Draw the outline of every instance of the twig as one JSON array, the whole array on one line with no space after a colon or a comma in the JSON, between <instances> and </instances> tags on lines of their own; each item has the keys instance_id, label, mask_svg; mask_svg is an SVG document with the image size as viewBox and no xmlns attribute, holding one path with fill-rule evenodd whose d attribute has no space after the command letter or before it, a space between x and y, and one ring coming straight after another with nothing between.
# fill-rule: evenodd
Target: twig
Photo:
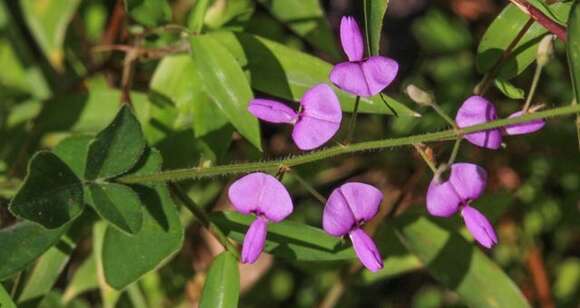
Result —
<instances>
[{"instance_id":1,"label":"twig","mask_svg":"<svg viewBox=\"0 0 580 308\"><path fill-rule=\"evenodd\" d=\"M555 307L554 302L552 298L550 285L548 277L540 250L537 246L533 246L530 250L526 259L526 262L534 283L534 287L537 293L540 303L540 307L545 308L551 308Z\"/></svg>"},{"instance_id":2,"label":"twig","mask_svg":"<svg viewBox=\"0 0 580 308\"><path fill-rule=\"evenodd\" d=\"M545 28L549 31L555 35L563 42L567 42L567 29L561 25L557 23L547 16L542 12L525 0L510 0L511 2Z\"/></svg>"}]
</instances>

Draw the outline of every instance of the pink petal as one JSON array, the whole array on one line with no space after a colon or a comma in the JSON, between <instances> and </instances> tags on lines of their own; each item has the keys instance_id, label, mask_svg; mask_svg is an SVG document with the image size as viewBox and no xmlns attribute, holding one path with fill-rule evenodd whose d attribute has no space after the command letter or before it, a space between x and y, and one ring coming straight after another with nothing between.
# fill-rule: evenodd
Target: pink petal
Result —
<instances>
[{"instance_id":1,"label":"pink petal","mask_svg":"<svg viewBox=\"0 0 580 308\"><path fill-rule=\"evenodd\" d=\"M522 123L508 126L504 127L504 132L509 135L516 135L532 133L537 131L541 129L545 126L545 122L543 119L540 119ZM519 111L512 114L507 118L515 118L523 115L523 111Z\"/></svg>"},{"instance_id":2,"label":"pink petal","mask_svg":"<svg viewBox=\"0 0 580 308\"><path fill-rule=\"evenodd\" d=\"M228 193L229 198L232 204L237 211L243 214L254 213L258 215L263 215L271 221L278 222L284 219L293 212L293 207L292 201L288 192L282 184L274 177L264 173L257 172L245 176L239 179L230 186Z\"/></svg>"},{"instance_id":3,"label":"pink petal","mask_svg":"<svg viewBox=\"0 0 580 308\"><path fill-rule=\"evenodd\" d=\"M298 121L295 126L292 133L292 137L298 148L305 151L314 149L320 147L332 138L338 130L340 126L340 124L329 122L308 117L304 117Z\"/></svg>"},{"instance_id":4,"label":"pink petal","mask_svg":"<svg viewBox=\"0 0 580 308\"><path fill-rule=\"evenodd\" d=\"M464 221L468 230L472 235L478 243L489 249L498 243L497 236L493 227L487 218L483 215L477 210L469 206L465 206L460 214L464 217Z\"/></svg>"},{"instance_id":5,"label":"pink petal","mask_svg":"<svg viewBox=\"0 0 580 308\"><path fill-rule=\"evenodd\" d=\"M451 172L449 180L456 192L464 202L478 199L482 194L486 187L487 179L487 172L478 165L469 163L456 163L451 166Z\"/></svg>"},{"instance_id":6,"label":"pink petal","mask_svg":"<svg viewBox=\"0 0 580 308\"><path fill-rule=\"evenodd\" d=\"M293 110L287 106L280 102L272 100L264 99L253 99L249 102L248 111L259 119L269 122L274 123L293 123L297 117L297 113Z\"/></svg>"},{"instance_id":7,"label":"pink petal","mask_svg":"<svg viewBox=\"0 0 580 308\"><path fill-rule=\"evenodd\" d=\"M354 95L366 97L371 96L370 91L366 82L362 69L360 62L344 62L335 65L330 73L329 79L339 88Z\"/></svg>"},{"instance_id":8,"label":"pink petal","mask_svg":"<svg viewBox=\"0 0 580 308\"><path fill-rule=\"evenodd\" d=\"M357 61L362 59L364 54L363 38L358 24L354 17L349 16L345 16L341 18L340 32L340 36L342 47L347 56L350 61Z\"/></svg>"},{"instance_id":9,"label":"pink petal","mask_svg":"<svg viewBox=\"0 0 580 308\"><path fill-rule=\"evenodd\" d=\"M375 272L383 268L383 259L373 240L360 228L357 228L349 233L350 238L353 244L353 247L357 256L363 265L368 269L373 272Z\"/></svg>"},{"instance_id":10,"label":"pink petal","mask_svg":"<svg viewBox=\"0 0 580 308\"><path fill-rule=\"evenodd\" d=\"M267 232L267 220L262 217L257 217L252 223L244 237L243 246L242 245L241 263L247 263L251 264L255 262L261 254L263 250L265 243Z\"/></svg>"},{"instance_id":11,"label":"pink petal","mask_svg":"<svg viewBox=\"0 0 580 308\"><path fill-rule=\"evenodd\" d=\"M497 116L495 107L491 102L480 96L472 96L465 101L458 111L455 119L458 126L462 128L478 124L482 124L497 119ZM501 135L501 131L498 129L493 129L485 131L473 133L465 135L465 138L473 144L484 148L495 149L499 148L502 140Z\"/></svg>"},{"instance_id":12,"label":"pink petal","mask_svg":"<svg viewBox=\"0 0 580 308\"><path fill-rule=\"evenodd\" d=\"M341 236L346 234L359 224L367 221L373 218L378 211L383 195L381 191L368 184L352 182L353 183L347 183L334 190L329 197L323 212L323 227L326 232L335 236Z\"/></svg>"},{"instance_id":13,"label":"pink petal","mask_svg":"<svg viewBox=\"0 0 580 308\"><path fill-rule=\"evenodd\" d=\"M436 179L433 179L430 184L427 193L426 202L427 210L431 215L441 217L449 217L456 213L462 201L457 193L449 181L438 183Z\"/></svg>"},{"instance_id":14,"label":"pink petal","mask_svg":"<svg viewBox=\"0 0 580 308\"><path fill-rule=\"evenodd\" d=\"M378 56L373 56L362 62L362 68L369 91L370 96L376 95L388 86L394 80L397 75L399 67L398 63L394 60L389 58Z\"/></svg>"}]
</instances>

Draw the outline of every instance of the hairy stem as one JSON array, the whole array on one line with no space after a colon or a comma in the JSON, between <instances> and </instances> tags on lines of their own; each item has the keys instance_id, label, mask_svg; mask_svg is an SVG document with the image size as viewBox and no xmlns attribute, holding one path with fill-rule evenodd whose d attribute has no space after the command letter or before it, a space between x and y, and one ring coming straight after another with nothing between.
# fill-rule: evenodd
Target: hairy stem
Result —
<instances>
[{"instance_id":1,"label":"hairy stem","mask_svg":"<svg viewBox=\"0 0 580 308\"><path fill-rule=\"evenodd\" d=\"M246 173L258 171L274 172L281 167L292 167L330 158L341 155L366 151L379 150L401 146L406 146L421 143L455 140L466 134L527 122L534 120L568 115L580 112L580 104L559 107L539 112L526 114L519 117L502 119L458 129L451 129L443 131L405 137L387 139L336 146L284 159L260 162L255 162L207 167L199 167L162 171L157 173L142 175L128 175L120 177L117 181L123 183L143 183L177 181L196 178L232 174Z\"/></svg>"},{"instance_id":2,"label":"hairy stem","mask_svg":"<svg viewBox=\"0 0 580 308\"><path fill-rule=\"evenodd\" d=\"M225 249L233 253L236 258L239 259L239 253L236 247L232 244L228 238L221 229L210 220L204 209L200 208L176 183L170 183L170 187L175 196L179 199L182 204L190 211L211 234L215 236Z\"/></svg>"}]
</instances>

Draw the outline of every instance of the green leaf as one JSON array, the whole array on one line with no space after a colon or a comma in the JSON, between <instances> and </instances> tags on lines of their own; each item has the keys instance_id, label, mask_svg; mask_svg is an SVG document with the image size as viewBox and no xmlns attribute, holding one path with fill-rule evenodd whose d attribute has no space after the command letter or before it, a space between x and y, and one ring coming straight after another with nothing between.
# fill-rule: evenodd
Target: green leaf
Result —
<instances>
[{"instance_id":1,"label":"green leaf","mask_svg":"<svg viewBox=\"0 0 580 308\"><path fill-rule=\"evenodd\" d=\"M525 98L525 91L522 89L517 87L508 81L505 80L501 78L495 78L494 83L495 87L507 97L513 99L521 99Z\"/></svg>"},{"instance_id":2,"label":"green leaf","mask_svg":"<svg viewBox=\"0 0 580 308\"><path fill-rule=\"evenodd\" d=\"M10 210L15 216L38 223L49 229L58 228L80 215L84 207L83 198L83 187L81 181L67 165L59 158L54 153L42 151L35 154L29 163L27 176L22 186L10 204Z\"/></svg>"},{"instance_id":3,"label":"green leaf","mask_svg":"<svg viewBox=\"0 0 580 308\"><path fill-rule=\"evenodd\" d=\"M108 284L105 277L103 261L103 248L106 231L110 228L107 223L103 221L98 221L93 228L93 255L94 255L97 268L97 279L103 308L114 308L121 295L121 292L114 289Z\"/></svg>"},{"instance_id":4,"label":"green leaf","mask_svg":"<svg viewBox=\"0 0 580 308\"><path fill-rule=\"evenodd\" d=\"M512 4L509 4L495 19L486 31L482 39L478 48L476 62L478 71L482 73L488 72L501 58L503 53L518 34L530 17ZM523 36L510 55L499 69L497 76L505 80L509 80L523 72L536 58L538 45L543 36L548 33L546 29L537 23L534 23ZM565 20L571 6L571 2L558 2L549 6L552 12L562 20Z\"/></svg>"},{"instance_id":5,"label":"green leaf","mask_svg":"<svg viewBox=\"0 0 580 308\"><path fill-rule=\"evenodd\" d=\"M304 224L290 221L285 221L278 223L272 223L268 225L268 234L264 251L285 259L300 261L326 261L347 260L355 258L353 249L341 239L329 235L319 228L315 228ZM249 215L244 215L234 212L215 212L210 215L210 220L220 227L225 232L227 236L239 242L242 242L245 234L254 217Z\"/></svg>"},{"instance_id":6,"label":"green leaf","mask_svg":"<svg viewBox=\"0 0 580 308\"><path fill-rule=\"evenodd\" d=\"M152 187L138 186L134 187L144 206L143 226L139 232L131 236L114 228L109 227L106 231L102 251L102 261L105 278L108 284L119 290L139 279L143 275L155 269L180 249L183 241L183 229L174 203L170 196L167 188L163 185L150 186ZM161 164L161 156L157 151L151 150L141 169L137 173L149 173L159 171Z\"/></svg>"},{"instance_id":7,"label":"green leaf","mask_svg":"<svg viewBox=\"0 0 580 308\"><path fill-rule=\"evenodd\" d=\"M64 52L62 47L66 33L66 29L78 7L80 0L45 0L41 1L33 0L20 0L23 16L30 29L32 34L42 50L46 57L54 67L60 70L64 69Z\"/></svg>"},{"instance_id":8,"label":"green leaf","mask_svg":"<svg viewBox=\"0 0 580 308\"><path fill-rule=\"evenodd\" d=\"M41 255L58 241L68 228L68 224L56 229L46 229L35 223L24 221L4 229L0 230L0 259L0 281L8 278L15 273L23 269Z\"/></svg>"},{"instance_id":9,"label":"green leaf","mask_svg":"<svg viewBox=\"0 0 580 308\"><path fill-rule=\"evenodd\" d=\"M169 3L165 0L124 0L125 8L128 14L136 21L141 24L149 27L153 27L165 24L171 21L172 13Z\"/></svg>"},{"instance_id":10,"label":"green leaf","mask_svg":"<svg viewBox=\"0 0 580 308\"><path fill-rule=\"evenodd\" d=\"M259 3L264 6L273 17L287 27L297 35L313 46L329 55L336 60L341 58L340 50L336 42L336 38L333 33L322 8L319 0L302 0L298 1L276 0L258 0Z\"/></svg>"},{"instance_id":11,"label":"green leaf","mask_svg":"<svg viewBox=\"0 0 580 308\"><path fill-rule=\"evenodd\" d=\"M380 42L383 24L383 20L388 6L389 0L364 0L365 24L367 43L370 49L370 55L378 55L380 52Z\"/></svg>"},{"instance_id":12,"label":"green leaf","mask_svg":"<svg viewBox=\"0 0 580 308\"><path fill-rule=\"evenodd\" d=\"M209 269L200 300L200 308L233 308L238 307L240 288L240 275L237 260L233 254L227 251L225 251L216 257L213 261Z\"/></svg>"},{"instance_id":13,"label":"green leaf","mask_svg":"<svg viewBox=\"0 0 580 308\"><path fill-rule=\"evenodd\" d=\"M2 285L1 283L0 285L0 307L5 308L17 308L17 307L11 298L9 293L6 291Z\"/></svg>"},{"instance_id":14,"label":"green leaf","mask_svg":"<svg viewBox=\"0 0 580 308\"><path fill-rule=\"evenodd\" d=\"M53 150L53 153L61 159L75 174L78 178L83 179L84 177L89 145L93 138L91 136L83 135L69 137L60 142Z\"/></svg>"},{"instance_id":15,"label":"green leaf","mask_svg":"<svg viewBox=\"0 0 580 308\"><path fill-rule=\"evenodd\" d=\"M238 131L257 148L261 150L261 144L259 124L257 120L247 109L249 102L253 97L252 91L244 74L239 64L228 50L217 42L212 37L205 35L192 37L191 43L193 58L200 77L203 82L206 92Z\"/></svg>"},{"instance_id":16,"label":"green leaf","mask_svg":"<svg viewBox=\"0 0 580 308\"><path fill-rule=\"evenodd\" d=\"M210 0L196 0L190 14L188 25L189 29L194 33L201 33L203 29L204 21L210 2Z\"/></svg>"},{"instance_id":17,"label":"green leaf","mask_svg":"<svg viewBox=\"0 0 580 308\"><path fill-rule=\"evenodd\" d=\"M322 83L329 83L329 74L332 68L331 64L320 59L269 40L260 37L242 33L218 32L210 35L225 46L235 57L239 63L247 72L250 76L251 86L257 90L274 96L293 101L298 102L306 91L315 85ZM392 114L391 110L385 106L380 98L378 96L371 98L361 98L359 112L368 113ZM354 105L355 97L334 87L344 112L352 112ZM401 103L385 95L386 102L401 116L412 116L417 115Z\"/></svg>"},{"instance_id":18,"label":"green leaf","mask_svg":"<svg viewBox=\"0 0 580 308\"><path fill-rule=\"evenodd\" d=\"M98 184L90 184L89 189L91 196L92 204L99 215L112 225L129 234L136 234L141 230L143 223L143 211L141 203L136 193L129 187L121 184L111 183L100 183Z\"/></svg>"},{"instance_id":19,"label":"green leaf","mask_svg":"<svg viewBox=\"0 0 580 308\"><path fill-rule=\"evenodd\" d=\"M65 291L63 295L63 301L67 302L73 299L79 295L85 292L93 289L97 289L99 285L97 277L97 265L96 258L93 252L77 269L70 280Z\"/></svg>"},{"instance_id":20,"label":"green leaf","mask_svg":"<svg viewBox=\"0 0 580 308\"><path fill-rule=\"evenodd\" d=\"M570 73L575 96L575 103L580 103L580 4L576 1L575 1L571 11L567 26L568 32L568 38L567 51ZM578 142L580 148L580 112L576 119Z\"/></svg>"},{"instance_id":21,"label":"green leaf","mask_svg":"<svg viewBox=\"0 0 580 308\"><path fill-rule=\"evenodd\" d=\"M86 179L111 178L117 176L125 172L134 166L141 156L145 148L146 144L139 122L129 107L124 105L119 111L114 120L102 131L97 136L90 146L87 160L86 175Z\"/></svg>"},{"instance_id":22,"label":"green leaf","mask_svg":"<svg viewBox=\"0 0 580 308\"><path fill-rule=\"evenodd\" d=\"M396 230L405 246L419 258L433 276L433 277L453 291L457 292L467 306L474 307L529 307L529 304L515 283L491 260L474 245L469 243L461 236L442 227L424 216L408 215L397 220Z\"/></svg>"},{"instance_id":23,"label":"green leaf","mask_svg":"<svg viewBox=\"0 0 580 308\"><path fill-rule=\"evenodd\" d=\"M211 29L228 29L234 31L238 31L243 30L246 24L251 18L255 10L255 3L251 0L247 0L225 1L222 0L218 1L213 1L213 3L206 13L204 20L205 24Z\"/></svg>"}]
</instances>

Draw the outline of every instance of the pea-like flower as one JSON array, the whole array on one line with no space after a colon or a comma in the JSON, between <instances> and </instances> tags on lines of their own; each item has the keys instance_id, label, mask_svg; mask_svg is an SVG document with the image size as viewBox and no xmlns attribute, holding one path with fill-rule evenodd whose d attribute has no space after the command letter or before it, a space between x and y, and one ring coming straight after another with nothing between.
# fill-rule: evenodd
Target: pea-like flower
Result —
<instances>
[{"instance_id":1,"label":"pea-like flower","mask_svg":"<svg viewBox=\"0 0 580 308\"><path fill-rule=\"evenodd\" d=\"M273 176L263 173L256 172L245 176L239 179L231 185L228 192L228 196L234 208L239 212L246 215L253 214L257 217L250 226L244 238L241 259L241 263L253 263L257 260L264 248L267 232L267 224L270 222L279 222L283 220L293 212L293 204L289 194L285 187Z\"/></svg>"},{"instance_id":2,"label":"pea-like flower","mask_svg":"<svg viewBox=\"0 0 580 308\"><path fill-rule=\"evenodd\" d=\"M379 271L383 266L383 259L373 240L369 237L361 227L365 223L371 219L377 214L383 195L379 190L368 184L352 182L343 185L333 191L328 199L323 212L323 227L326 232L334 236L340 237L348 234L352 242L354 250L359 259L365 267L372 271Z\"/></svg>"},{"instance_id":3,"label":"pea-like flower","mask_svg":"<svg viewBox=\"0 0 580 308\"><path fill-rule=\"evenodd\" d=\"M390 58L379 56L371 56L364 59L364 46L362 34L356 20L352 17L348 16L344 16L341 21L340 30L340 38L342 47L348 58L348 62L343 62L335 65L330 74L330 80L338 87L343 90L358 96L368 97L373 96L379 93L391 83L396 77L399 67L398 63L394 60Z\"/></svg>"},{"instance_id":4,"label":"pea-like flower","mask_svg":"<svg viewBox=\"0 0 580 308\"><path fill-rule=\"evenodd\" d=\"M544 120L539 119L531 121L507 126L503 129L497 128L484 131L467 134L464 136L468 141L477 146L490 149L499 149L502 142L502 135L515 135L532 133L541 129L545 124ZM461 128L484 123L497 119L496 107L486 99L480 96L471 96L465 101L459 109L456 116L456 123ZM509 119L523 115L523 110L510 115Z\"/></svg>"},{"instance_id":5,"label":"pea-like flower","mask_svg":"<svg viewBox=\"0 0 580 308\"><path fill-rule=\"evenodd\" d=\"M477 165L469 163L456 163L450 166L449 178L445 180L441 178L441 174L436 174L432 180L428 188L426 201L428 212L432 215L442 217L449 217L460 211L468 231L472 234L476 241L486 248L491 248L498 242L496 234L491 224L486 217L469 204L480 197L485 189L487 180L487 174L485 170Z\"/></svg>"},{"instance_id":6,"label":"pea-like flower","mask_svg":"<svg viewBox=\"0 0 580 308\"><path fill-rule=\"evenodd\" d=\"M319 84L306 91L300 102L301 106L301 111L297 112L280 102L274 100L264 99L251 99L248 109L253 115L262 120L273 123L285 123L294 125L292 137L298 148L302 150L309 150L314 149L324 144L334 136L340 127L342 116L341 108L337 97L330 86L326 84Z\"/></svg>"}]
</instances>

